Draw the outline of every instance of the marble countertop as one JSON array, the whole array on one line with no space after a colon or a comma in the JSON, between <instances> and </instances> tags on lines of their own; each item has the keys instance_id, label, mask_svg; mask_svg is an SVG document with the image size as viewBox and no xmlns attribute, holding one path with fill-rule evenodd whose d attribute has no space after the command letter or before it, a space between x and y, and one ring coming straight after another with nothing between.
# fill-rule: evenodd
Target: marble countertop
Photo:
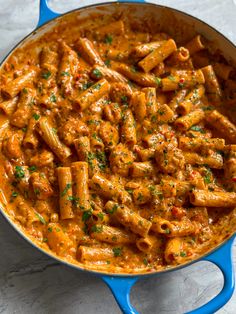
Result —
<instances>
[{"instance_id":1,"label":"marble countertop","mask_svg":"<svg viewBox=\"0 0 236 314\"><path fill-rule=\"evenodd\" d=\"M106 313L119 314L120 310L109 290L100 279L89 274L80 272L61 265L38 251L22 239L0 215L0 248L1 252L0 261L0 313L9 314L42 314L46 313L69 314L102 314ZM187 268L158 277L142 280L136 284L131 293L131 300L141 314L181 314L205 303L220 291L223 283L222 275L215 265L203 261ZM38 16L38 0L0 0L0 59L22 38L36 27ZM216 28L229 38L236 44L236 0L175 0L151 0L154 2L183 10L207 22ZM97 1L69 0L51 0L50 4L56 11L63 12L87 4L91 4ZM236 291L230 301L217 313L224 314L236 314ZM234 251L234 268L236 265L236 245Z\"/></svg>"}]
</instances>

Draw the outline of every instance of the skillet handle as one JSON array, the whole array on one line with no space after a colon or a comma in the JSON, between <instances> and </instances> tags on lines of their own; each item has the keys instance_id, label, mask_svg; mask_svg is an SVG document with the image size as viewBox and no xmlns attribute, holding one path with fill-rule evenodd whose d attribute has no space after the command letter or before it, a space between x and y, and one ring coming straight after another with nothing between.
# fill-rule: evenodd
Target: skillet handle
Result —
<instances>
[{"instance_id":1,"label":"skillet handle","mask_svg":"<svg viewBox=\"0 0 236 314\"><path fill-rule=\"evenodd\" d=\"M139 277L120 277L106 276L102 276L102 280L107 284L115 298L123 314L139 314L135 308L131 305L130 300L130 291L133 285L137 282L138 278Z\"/></svg>"},{"instance_id":2,"label":"skillet handle","mask_svg":"<svg viewBox=\"0 0 236 314\"><path fill-rule=\"evenodd\" d=\"M48 0L40 0L39 16L39 20L37 26L38 27L42 26L42 25L51 20L61 15L61 14L55 12L48 7Z\"/></svg>"},{"instance_id":3,"label":"skillet handle","mask_svg":"<svg viewBox=\"0 0 236 314\"><path fill-rule=\"evenodd\" d=\"M234 270L232 256L232 250L233 242L235 238L235 234L221 247L217 250L211 254L201 260L209 261L215 264L220 269L223 274L224 280L224 285L222 289L219 294L206 304L194 310L185 314L210 314L214 313L221 308L228 302L232 295L234 291L235 285Z\"/></svg>"},{"instance_id":4,"label":"skillet handle","mask_svg":"<svg viewBox=\"0 0 236 314\"><path fill-rule=\"evenodd\" d=\"M40 0L40 7L39 20L37 26L38 27L42 26L42 25L51 20L61 15L60 13L57 13L52 10L48 7L48 0ZM117 2L132 2L141 3L145 3L145 0L117 0Z\"/></svg>"}]
</instances>

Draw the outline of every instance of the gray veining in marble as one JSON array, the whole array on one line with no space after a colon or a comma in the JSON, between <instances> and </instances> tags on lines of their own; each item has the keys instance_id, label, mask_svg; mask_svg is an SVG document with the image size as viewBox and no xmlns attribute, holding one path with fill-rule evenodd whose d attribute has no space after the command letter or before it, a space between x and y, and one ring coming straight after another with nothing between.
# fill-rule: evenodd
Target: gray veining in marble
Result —
<instances>
[{"instance_id":1,"label":"gray veining in marble","mask_svg":"<svg viewBox=\"0 0 236 314\"><path fill-rule=\"evenodd\" d=\"M94 276L65 267L37 251L16 234L1 216L0 219L0 313L9 314L15 313L20 314L42 314L46 313L69 314L102 314L106 313L119 314L120 312L109 290L101 280ZM157 277L143 280L137 283L132 292L131 299L133 303L142 314L181 314L204 303L219 292L223 283L222 275L215 265L208 263L202 262L185 269ZM38 0L0 0L0 58L2 59L9 49L28 33L35 28L38 18ZM212 25L236 43L236 0L230 0L166 0L152 1L153 2L177 8L198 17ZM85 1L79 0L53 0L49 2L56 11L63 12L87 4L93 4L94 0ZM217 313L224 314L236 314L236 291L229 303ZM234 267L236 262L236 249L234 249Z\"/></svg>"}]
</instances>

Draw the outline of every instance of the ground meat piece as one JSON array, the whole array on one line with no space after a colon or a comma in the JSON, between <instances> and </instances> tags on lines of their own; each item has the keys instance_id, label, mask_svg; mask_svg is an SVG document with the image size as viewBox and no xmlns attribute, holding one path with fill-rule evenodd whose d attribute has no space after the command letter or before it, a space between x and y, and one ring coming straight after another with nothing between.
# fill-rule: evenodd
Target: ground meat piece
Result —
<instances>
[{"instance_id":1,"label":"ground meat piece","mask_svg":"<svg viewBox=\"0 0 236 314\"><path fill-rule=\"evenodd\" d=\"M65 144L69 146L72 145L74 139L75 139L79 136L81 136L88 135L89 131L87 125L85 124L79 119L71 117L69 117L67 121L58 129L58 134Z\"/></svg>"},{"instance_id":2,"label":"ground meat piece","mask_svg":"<svg viewBox=\"0 0 236 314\"><path fill-rule=\"evenodd\" d=\"M164 143L157 148L155 154L155 158L159 168L161 172L168 174L174 174L177 170L182 169L183 169L185 164L185 160L181 150L172 145L173 144Z\"/></svg>"},{"instance_id":3,"label":"ground meat piece","mask_svg":"<svg viewBox=\"0 0 236 314\"><path fill-rule=\"evenodd\" d=\"M131 166L134 160L134 156L132 152L123 144L120 143L115 147L110 156L110 165L113 172L114 173L118 174L125 177L128 176L130 166Z\"/></svg>"}]
</instances>

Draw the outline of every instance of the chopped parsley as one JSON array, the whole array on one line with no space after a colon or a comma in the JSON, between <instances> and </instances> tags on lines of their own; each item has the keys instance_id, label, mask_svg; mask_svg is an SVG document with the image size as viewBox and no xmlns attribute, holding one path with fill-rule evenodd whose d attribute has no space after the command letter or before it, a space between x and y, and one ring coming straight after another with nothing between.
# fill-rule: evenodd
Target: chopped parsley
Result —
<instances>
[{"instance_id":1,"label":"chopped parsley","mask_svg":"<svg viewBox=\"0 0 236 314\"><path fill-rule=\"evenodd\" d=\"M214 110L214 107L212 106L207 106L200 108L204 111L209 111Z\"/></svg>"},{"instance_id":2,"label":"chopped parsley","mask_svg":"<svg viewBox=\"0 0 236 314\"><path fill-rule=\"evenodd\" d=\"M92 73L95 77L99 79L100 78L102 77L102 73L97 69L95 68L92 72Z\"/></svg>"},{"instance_id":3,"label":"chopped parsley","mask_svg":"<svg viewBox=\"0 0 236 314\"><path fill-rule=\"evenodd\" d=\"M144 265L147 266L148 265L148 261L145 257L143 260Z\"/></svg>"},{"instance_id":4,"label":"chopped parsley","mask_svg":"<svg viewBox=\"0 0 236 314\"><path fill-rule=\"evenodd\" d=\"M14 173L15 177L15 178L20 179L24 178L25 177L25 173L22 167L20 166L16 166L15 169L15 175Z\"/></svg>"},{"instance_id":5,"label":"chopped parsley","mask_svg":"<svg viewBox=\"0 0 236 314\"><path fill-rule=\"evenodd\" d=\"M165 112L159 109L157 111L159 115L164 115Z\"/></svg>"},{"instance_id":6,"label":"chopped parsley","mask_svg":"<svg viewBox=\"0 0 236 314\"><path fill-rule=\"evenodd\" d=\"M62 191L61 196L65 196L70 188L71 188L72 184L71 183L67 183L65 189Z\"/></svg>"},{"instance_id":7,"label":"chopped parsley","mask_svg":"<svg viewBox=\"0 0 236 314\"><path fill-rule=\"evenodd\" d=\"M14 191L13 191L11 195L11 197L15 198L20 194L18 192Z\"/></svg>"},{"instance_id":8,"label":"chopped parsley","mask_svg":"<svg viewBox=\"0 0 236 314\"><path fill-rule=\"evenodd\" d=\"M28 130L27 129L26 127L23 127L22 130L24 133Z\"/></svg>"},{"instance_id":9,"label":"chopped parsley","mask_svg":"<svg viewBox=\"0 0 236 314\"><path fill-rule=\"evenodd\" d=\"M74 206L78 207L79 197L69 196L68 195L68 200L71 201Z\"/></svg>"},{"instance_id":10,"label":"chopped parsley","mask_svg":"<svg viewBox=\"0 0 236 314\"><path fill-rule=\"evenodd\" d=\"M150 191L153 196L158 196L160 200L163 200L164 197L162 192L158 190L157 190L155 186L152 185L148 187Z\"/></svg>"},{"instance_id":11,"label":"chopped parsley","mask_svg":"<svg viewBox=\"0 0 236 314\"><path fill-rule=\"evenodd\" d=\"M133 189L126 189L127 192L131 195L133 195Z\"/></svg>"},{"instance_id":12,"label":"chopped parsley","mask_svg":"<svg viewBox=\"0 0 236 314\"><path fill-rule=\"evenodd\" d=\"M204 181L206 184L210 184L212 180L211 181L212 177L212 174L210 169L208 168L205 173L204 180Z\"/></svg>"},{"instance_id":13,"label":"chopped parsley","mask_svg":"<svg viewBox=\"0 0 236 314\"><path fill-rule=\"evenodd\" d=\"M51 76L51 72L49 71L45 72L44 72L41 74L42 78L46 79L46 80Z\"/></svg>"},{"instance_id":14,"label":"chopped parsley","mask_svg":"<svg viewBox=\"0 0 236 314\"><path fill-rule=\"evenodd\" d=\"M160 86L162 82L161 78L157 77L155 77L155 82Z\"/></svg>"},{"instance_id":15,"label":"chopped parsley","mask_svg":"<svg viewBox=\"0 0 236 314\"><path fill-rule=\"evenodd\" d=\"M115 247L112 249L115 257L118 257L122 255L122 248L119 247Z\"/></svg>"},{"instance_id":16,"label":"chopped parsley","mask_svg":"<svg viewBox=\"0 0 236 314\"><path fill-rule=\"evenodd\" d=\"M152 115L151 118L151 122L154 122L152 123L157 122L157 117L154 115Z\"/></svg>"},{"instance_id":17,"label":"chopped parsley","mask_svg":"<svg viewBox=\"0 0 236 314\"><path fill-rule=\"evenodd\" d=\"M97 160L98 162L98 167L99 167L101 171L105 171L105 170L107 166L107 160L106 156L104 152L100 152L98 151L94 153L89 152L87 157L88 161L88 163L91 169L95 168L94 167L93 160Z\"/></svg>"},{"instance_id":18,"label":"chopped parsley","mask_svg":"<svg viewBox=\"0 0 236 314\"><path fill-rule=\"evenodd\" d=\"M96 90L100 90L101 86L101 84L99 83L96 84L91 87Z\"/></svg>"},{"instance_id":19,"label":"chopped parsley","mask_svg":"<svg viewBox=\"0 0 236 314\"><path fill-rule=\"evenodd\" d=\"M55 103L57 100L56 96L54 95L56 94L51 94L50 99L50 101Z\"/></svg>"},{"instance_id":20,"label":"chopped parsley","mask_svg":"<svg viewBox=\"0 0 236 314\"><path fill-rule=\"evenodd\" d=\"M111 35L107 35L104 40L105 43L108 44L112 44L113 38Z\"/></svg>"},{"instance_id":21,"label":"chopped parsley","mask_svg":"<svg viewBox=\"0 0 236 314\"><path fill-rule=\"evenodd\" d=\"M98 137L96 133L94 133L93 132L92 137L99 142L102 142L102 139Z\"/></svg>"},{"instance_id":22,"label":"chopped parsley","mask_svg":"<svg viewBox=\"0 0 236 314\"><path fill-rule=\"evenodd\" d=\"M40 194L40 190L36 188L34 191L35 195L39 195Z\"/></svg>"},{"instance_id":23,"label":"chopped parsley","mask_svg":"<svg viewBox=\"0 0 236 314\"><path fill-rule=\"evenodd\" d=\"M86 82L88 83L84 83L82 86L82 90L85 90L92 86L94 84L91 82Z\"/></svg>"},{"instance_id":24,"label":"chopped parsley","mask_svg":"<svg viewBox=\"0 0 236 314\"><path fill-rule=\"evenodd\" d=\"M167 78L172 81L175 82L176 79L175 78L173 75L169 75Z\"/></svg>"},{"instance_id":25,"label":"chopped parsley","mask_svg":"<svg viewBox=\"0 0 236 314\"><path fill-rule=\"evenodd\" d=\"M118 207L118 205L116 204L110 209L106 211L110 214L113 214L117 211Z\"/></svg>"},{"instance_id":26,"label":"chopped parsley","mask_svg":"<svg viewBox=\"0 0 236 314\"><path fill-rule=\"evenodd\" d=\"M61 71L61 76L70 76L70 73L65 71L63 71L62 73Z\"/></svg>"},{"instance_id":27,"label":"chopped parsley","mask_svg":"<svg viewBox=\"0 0 236 314\"><path fill-rule=\"evenodd\" d=\"M121 95L121 100L122 104L127 105L128 105L127 101L128 103L128 99L127 96L123 95L122 97Z\"/></svg>"},{"instance_id":28,"label":"chopped parsley","mask_svg":"<svg viewBox=\"0 0 236 314\"><path fill-rule=\"evenodd\" d=\"M171 233L169 228L166 228L165 230L165 234L170 234Z\"/></svg>"},{"instance_id":29,"label":"chopped parsley","mask_svg":"<svg viewBox=\"0 0 236 314\"><path fill-rule=\"evenodd\" d=\"M37 169L37 167L35 166L31 166L28 168L30 172L35 172Z\"/></svg>"},{"instance_id":30,"label":"chopped parsley","mask_svg":"<svg viewBox=\"0 0 236 314\"><path fill-rule=\"evenodd\" d=\"M93 124L98 126L100 123L100 121L99 120L95 120L91 119L92 120L88 120L87 123L88 125L92 125Z\"/></svg>"},{"instance_id":31,"label":"chopped parsley","mask_svg":"<svg viewBox=\"0 0 236 314\"><path fill-rule=\"evenodd\" d=\"M34 112L33 117L36 121L39 120L40 116L39 114L35 113Z\"/></svg>"},{"instance_id":32,"label":"chopped parsley","mask_svg":"<svg viewBox=\"0 0 236 314\"><path fill-rule=\"evenodd\" d=\"M203 134L207 133L206 132L203 128L196 125L195 125L190 128L190 129L194 131L199 132Z\"/></svg>"},{"instance_id":33,"label":"chopped parsley","mask_svg":"<svg viewBox=\"0 0 236 314\"><path fill-rule=\"evenodd\" d=\"M186 257L186 255L187 255L185 251L181 251L180 254L181 257Z\"/></svg>"},{"instance_id":34,"label":"chopped parsley","mask_svg":"<svg viewBox=\"0 0 236 314\"><path fill-rule=\"evenodd\" d=\"M48 231L51 232L53 231L51 226L50 228L49 226Z\"/></svg>"},{"instance_id":35,"label":"chopped parsley","mask_svg":"<svg viewBox=\"0 0 236 314\"><path fill-rule=\"evenodd\" d=\"M164 159L164 165L167 166L168 164L167 151L165 150L163 151Z\"/></svg>"},{"instance_id":36,"label":"chopped parsley","mask_svg":"<svg viewBox=\"0 0 236 314\"><path fill-rule=\"evenodd\" d=\"M136 73L137 71L137 67L133 65L130 67L131 71L131 72Z\"/></svg>"},{"instance_id":37,"label":"chopped parsley","mask_svg":"<svg viewBox=\"0 0 236 314\"><path fill-rule=\"evenodd\" d=\"M46 222L42 215L38 213L35 213L36 216L42 224L46 225Z\"/></svg>"},{"instance_id":38,"label":"chopped parsley","mask_svg":"<svg viewBox=\"0 0 236 314\"><path fill-rule=\"evenodd\" d=\"M143 197L142 193L139 192L138 195L137 200L141 202L141 200L142 202L144 198Z\"/></svg>"},{"instance_id":39,"label":"chopped parsley","mask_svg":"<svg viewBox=\"0 0 236 314\"><path fill-rule=\"evenodd\" d=\"M97 233L101 233L103 230L103 226L101 225L102 226L93 225L91 229L91 231Z\"/></svg>"},{"instance_id":40,"label":"chopped parsley","mask_svg":"<svg viewBox=\"0 0 236 314\"><path fill-rule=\"evenodd\" d=\"M100 213L97 214L98 217L102 220L104 220L104 214L100 212Z\"/></svg>"},{"instance_id":41,"label":"chopped parsley","mask_svg":"<svg viewBox=\"0 0 236 314\"><path fill-rule=\"evenodd\" d=\"M112 62L108 59L104 61L105 65L108 67L110 67L111 63Z\"/></svg>"},{"instance_id":42,"label":"chopped parsley","mask_svg":"<svg viewBox=\"0 0 236 314\"><path fill-rule=\"evenodd\" d=\"M82 217L82 221L85 222L90 219L92 215L92 211L90 210L86 210L85 212L84 210Z\"/></svg>"}]
</instances>

